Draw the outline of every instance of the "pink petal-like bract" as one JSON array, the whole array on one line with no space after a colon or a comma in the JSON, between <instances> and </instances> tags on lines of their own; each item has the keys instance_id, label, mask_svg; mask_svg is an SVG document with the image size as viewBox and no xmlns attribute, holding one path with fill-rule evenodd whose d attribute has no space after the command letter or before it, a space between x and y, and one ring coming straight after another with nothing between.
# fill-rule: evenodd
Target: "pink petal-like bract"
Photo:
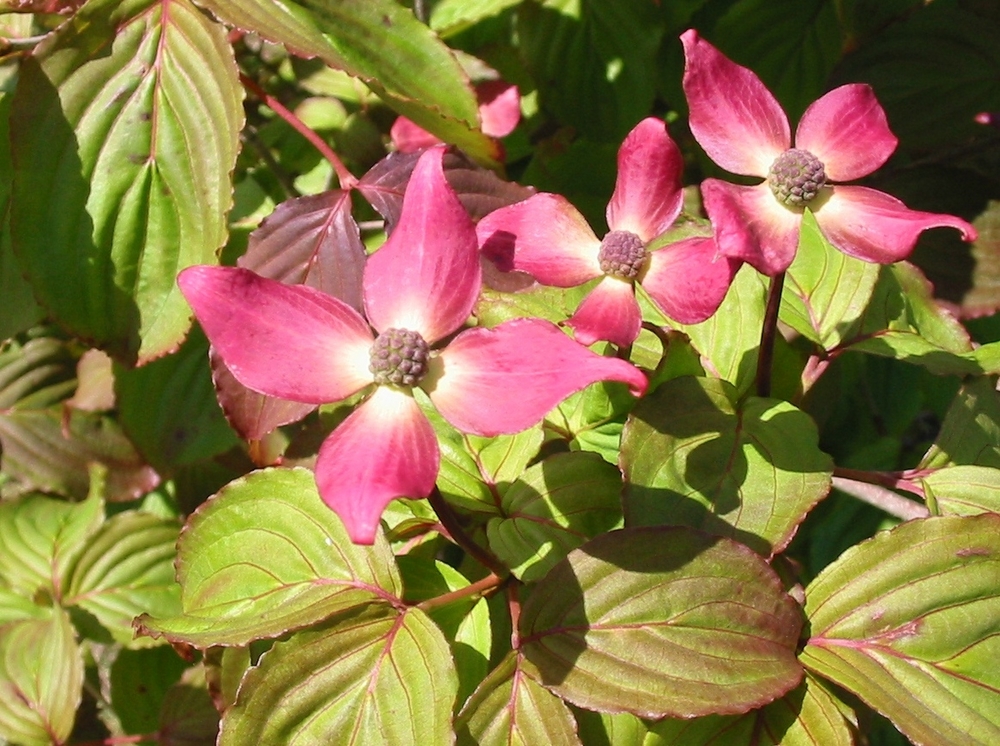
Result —
<instances>
[{"instance_id":1,"label":"pink petal-like bract","mask_svg":"<svg viewBox=\"0 0 1000 746\"><path fill-rule=\"evenodd\" d=\"M683 161L679 148L670 137L662 121L655 118L648 118L641 121L628 135L618 151L618 170L615 190L605 212L610 230L623 230L632 232L647 242L664 232L676 219L682 207L681 177Z\"/></svg>"},{"instance_id":2,"label":"pink petal-like bract","mask_svg":"<svg viewBox=\"0 0 1000 746\"><path fill-rule=\"evenodd\" d=\"M521 115L519 90L517 86L502 80L489 80L476 84L475 88L479 105L479 112L481 120L481 128L484 134L496 138L504 137L512 132L516 127L520 120Z\"/></svg>"},{"instance_id":3,"label":"pink petal-like bract","mask_svg":"<svg viewBox=\"0 0 1000 746\"><path fill-rule=\"evenodd\" d=\"M833 246L847 254L869 262L890 263L898 261L908 256L922 231L936 227L951 227L960 231L965 241L975 240L977 233L972 225L955 216L910 210L899 200L885 193L865 187L847 186L835 186L832 195L814 213L820 229Z\"/></svg>"},{"instance_id":4,"label":"pink petal-like bract","mask_svg":"<svg viewBox=\"0 0 1000 746\"><path fill-rule=\"evenodd\" d=\"M566 323L574 330L574 338L581 344L586 346L602 340L611 342L621 347L626 347L632 344L638 336L642 324L641 313L632 282L611 276L604 276L582 301L573 315Z\"/></svg>"},{"instance_id":5,"label":"pink petal-like bract","mask_svg":"<svg viewBox=\"0 0 1000 746\"><path fill-rule=\"evenodd\" d=\"M787 118L776 99L752 71L731 61L693 30L688 30L681 36L686 58L683 85L690 111L689 124L694 137L714 161L732 173L765 177L771 165L780 154L790 147L791 135Z\"/></svg>"},{"instance_id":6,"label":"pink petal-like bract","mask_svg":"<svg viewBox=\"0 0 1000 746\"><path fill-rule=\"evenodd\" d=\"M784 206L776 200L766 183L752 187L735 185L715 179L706 179L701 186L704 206L714 228L716 242L721 253L729 257L747 262L765 275L774 276L786 270L794 258L798 244L801 214Z\"/></svg>"},{"instance_id":7,"label":"pink petal-like bract","mask_svg":"<svg viewBox=\"0 0 1000 746\"><path fill-rule=\"evenodd\" d=\"M496 210L482 219L476 228L483 254L504 271L519 270L530 274L543 284L558 287L573 287L603 274L598 259L600 241L578 210L562 196L548 193L538 193L521 202Z\"/></svg>"},{"instance_id":8,"label":"pink petal-like bract","mask_svg":"<svg viewBox=\"0 0 1000 746\"><path fill-rule=\"evenodd\" d=\"M429 345L457 329L468 319L480 291L482 278L475 226L445 178L442 167L443 147L435 147L426 151L420 158L407 185L399 223L383 246L368 259L364 277L364 300L368 319L379 333L391 327L418 332Z\"/></svg>"},{"instance_id":9,"label":"pink petal-like bract","mask_svg":"<svg viewBox=\"0 0 1000 746\"><path fill-rule=\"evenodd\" d=\"M438 137L425 130L408 118L399 116L390 128L390 138L396 150L403 153L412 153L433 146L442 142Z\"/></svg>"},{"instance_id":10,"label":"pink petal-like bract","mask_svg":"<svg viewBox=\"0 0 1000 746\"><path fill-rule=\"evenodd\" d=\"M352 541L358 544L372 544L385 506L396 497L424 498L433 490L439 469L440 455L434 431L410 393L387 385L379 388L328 436L321 447L316 465L316 482L322 499L340 517Z\"/></svg>"},{"instance_id":11,"label":"pink petal-like bract","mask_svg":"<svg viewBox=\"0 0 1000 746\"><path fill-rule=\"evenodd\" d=\"M714 314L724 299L735 275L742 263L738 260L721 255L713 238L694 237L666 246L661 249L651 252L647 269L641 280L641 284L658 307L670 318L682 324L695 324L705 321Z\"/></svg>"},{"instance_id":12,"label":"pink petal-like bract","mask_svg":"<svg viewBox=\"0 0 1000 746\"><path fill-rule=\"evenodd\" d=\"M571 339L550 322L537 319L516 319L491 329L477 328L464 331L435 359L434 376L424 379L423 386L442 415L460 431L486 436L519 432L541 421L548 412L566 397L597 381L619 381L628 384L633 394L641 396L647 385L646 377L631 364L623 360L598 355Z\"/></svg>"},{"instance_id":13,"label":"pink petal-like bract","mask_svg":"<svg viewBox=\"0 0 1000 746\"><path fill-rule=\"evenodd\" d=\"M809 151L823 163L827 178L832 181L850 181L869 174L884 164L895 149L898 141L889 129L885 113L869 85L862 84L848 84L832 90L811 104L805 112L796 130L795 147Z\"/></svg>"},{"instance_id":14,"label":"pink petal-like bract","mask_svg":"<svg viewBox=\"0 0 1000 746\"><path fill-rule=\"evenodd\" d=\"M316 404L334 402L351 395L374 381L368 369L372 335L363 318L344 302L305 285L292 286L261 277L248 270L229 267L196 266L184 270L178 277L178 284L214 348L239 382L255 391L293 401Z\"/></svg>"}]
</instances>

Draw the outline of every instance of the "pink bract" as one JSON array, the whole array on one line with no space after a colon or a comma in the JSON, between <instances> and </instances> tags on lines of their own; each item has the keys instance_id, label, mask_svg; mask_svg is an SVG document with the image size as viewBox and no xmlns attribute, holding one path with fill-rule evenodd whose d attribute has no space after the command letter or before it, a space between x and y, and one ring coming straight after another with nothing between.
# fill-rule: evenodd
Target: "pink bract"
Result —
<instances>
[{"instance_id":1,"label":"pink bract","mask_svg":"<svg viewBox=\"0 0 1000 746\"><path fill-rule=\"evenodd\" d=\"M691 131L713 161L732 173L766 179L758 186L742 186L707 178L702 185L703 200L722 253L749 263L764 274L774 276L788 269L797 251L802 214L808 207L829 243L848 255L870 262L889 263L908 257L921 231L935 227L951 227L959 230L966 241L975 240L976 232L970 224L954 216L910 210L893 197L874 190L830 184L867 176L886 162L898 143L870 86L850 83L830 91L808 107L795 131L794 146L788 119L776 99L753 72L731 61L691 29L681 36L686 58L683 86L689 104ZM813 171L793 178L781 173L791 163ZM823 178L813 179L817 162Z\"/></svg>"},{"instance_id":2,"label":"pink bract","mask_svg":"<svg viewBox=\"0 0 1000 746\"><path fill-rule=\"evenodd\" d=\"M562 399L596 381L623 381L638 395L646 388L645 376L628 362L591 353L547 322L519 320L490 329L469 329L458 334L444 350L432 346L460 329L469 317L482 282L474 225L443 176L441 147L422 154L409 182L398 226L383 246L367 262L364 275L364 313L311 287L285 285L240 268L200 266L184 270L177 281L215 349L240 383L260 393L309 403L328 403L368 390L368 396L322 445L315 468L320 496L340 517L354 542L372 544L385 506L396 497L423 498L433 490L441 459L435 434L413 391L418 385L449 423L466 432L481 435L518 432L540 421ZM415 332L431 350L429 357L401 353L407 361L425 360L426 373L409 383L377 378L376 352L384 341L397 339L397 329Z\"/></svg>"},{"instance_id":3,"label":"pink bract","mask_svg":"<svg viewBox=\"0 0 1000 746\"><path fill-rule=\"evenodd\" d=\"M573 328L577 340L586 345L604 339L624 347L632 344L640 332L641 316L633 284L638 281L665 314L683 324L697 323L710 317L722 302L740 262L720 255L713 238L690 238L649 252L649 242L666 231L680 214L683 197L681 186L682 156L660 120L647 117L631 131L619 149L616 186L606 211L610 233L600 241L581 214L563 196L541 193L487 215L476 227L483 253L505 271L518 270L532 274L540 283L560 287L571 287L601 278L566 324ZM615 268L613 259L635 257L635 264L622 271Z\"/></svg>"}]
</instances>

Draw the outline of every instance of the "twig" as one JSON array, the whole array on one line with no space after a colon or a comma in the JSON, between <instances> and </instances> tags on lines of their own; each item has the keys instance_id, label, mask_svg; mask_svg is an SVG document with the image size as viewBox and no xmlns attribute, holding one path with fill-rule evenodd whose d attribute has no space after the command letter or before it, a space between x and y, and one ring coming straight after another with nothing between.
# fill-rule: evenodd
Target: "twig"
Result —
<instances>
[{"instance_id":1,"label":"twig","mask_svg":"<svg viewBox=\"0 0 1000 746\"><path fill-rule=\"evenodd\" d=\"M771 392L772 367L775 337L777 333L777 323L781 298L786 273L783 272L772 277L769 286L767 303L762 328L758 357L756 380L757 396L764 398L769 397Z\"/></svg>"},{"instance_id":2,"label":"twig","mask_svg":"<svg viewBox=\"0 0 1000 746\"><path fill-rule=\"evenodd\" d=\"M483 596L502 587L505 580L493 572L478 581L467 586L426 600L416 604L416 608L426 611L458 601L471 596Z\"/></svg>"},{"instance_id":3,"label":"twig","mask_svg":"<svg viewBox=\"0 0 1000 746\"><path fill-rule=\"evenodd\" d=\"M240 72L240 79L243 85L260 99L270 108L310 142L331 164L337 176L341 188L347 190L353 189L357 185L358 181L350 172L332 149L319 135L274 97L269 94L255 81Z\"/></svg>"},{"instance_id":4,"label":"twig","mask_svg":"<svg viewBox=\"0 0 1000 746\"><path fill-rule=\"evenodd\" d=\"M884 487L868 482L859 481L835 475L832 479L834 487L862 501L879 508L889 514L899 518L904 521L920 518L928 517L930 513L926 506L899 495Z\"/></svg>"},{"instance_id":5,"label":"twig","mask_svg":"<svg viewBox=\"0 0 1000 746\"><path fill-rule=\"evenodd\" d=\"M505 577L509 575L509 571L500 560L487 549L474 542L465 531L456 515L449 504L445 500L436 486L427 498L452 541L493 573L500 577Z\"/></svg>"}]
</instances>

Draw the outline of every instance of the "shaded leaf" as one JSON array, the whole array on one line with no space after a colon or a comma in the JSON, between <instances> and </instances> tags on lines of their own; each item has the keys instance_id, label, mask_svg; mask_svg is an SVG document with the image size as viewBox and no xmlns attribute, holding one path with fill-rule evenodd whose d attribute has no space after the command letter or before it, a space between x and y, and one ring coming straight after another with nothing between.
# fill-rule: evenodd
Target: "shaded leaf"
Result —
<instances>
[{"instance_id":1,"label":"shaded leaf","mask_svg":"<svg viewBox=\"0 0 1000 746\"><path fill-rule=\"evenodd\" d=\"M136 626L143 633L204 647L211 645L240 645L266 637L276 637L326 618L338 612L379 601L394 601L402 589L387 543L379 536L373 546L354 546L336 515L321 501L312 472L302 469L276 468L255 472L228 485L190 516L178 542L177 579L181 586L182 615L165 618L141 617Z\"/></svg>"},{"instance_id":2,"label":"shaded leaf","mask_svg":"<svg viewBox=\"0 0 1000 746\"><path fill-rule=\"evenodd\" d=\"M238 441L217 405L209 367L208 342L200 328L195 328L177 353L135 369L116 368L116 394L121 425L139 449L157 469L168 472L222 453L237 445Z\"/></svg>"},{"instance_id":3,"label":"shaded leaf","mask_svg":"<svg viewBox=\"0 0 1000 746\"><path fill-rule=\"evenodd\" d=\"M0 627L0 736L23 746L50 746L53 742L64 743L69 737L80 701L84 675L84 664L70 621L63 610L56 609L46 618L15 622Z\"/></svg>"},{"instance_id":4,"label":"shaded leaf","mask_svg":"<svg viewBox=\"0 0 1000 746\"><path fill-rule=\"evenodd\" d=\"M160 713L158 734L158 746L212 746L216 745L219 729L220 717L206 688L204 670L200 668L191 668L184 672L180 681L168 690Z\"/></svg>"},{"instance_id":5,"label":"shaded leaf","mask_svg":"<svg viewBox=\"0 0 1000 746\"><path fill-rule=\"evenodd\" d=\"M159 617L171 616L180 612L180 589L175 580L173 563L179 527L177 522L138 511L130 511L112 517L91 537L86 549L75 564L63 600L63 604L77 606L93 615L118 643L126 644L149 644L148 640L133 642L132 620L140 614L146 613Z\"/></svg>"},{"instance_id":6,"label":"shaded leaf","mask_svg":"<svg viewBox=\"0 0 1000 746\"><path fill-rule=\"evenodd\" d=\"M977 465L996 468L1000 468L1000 395L996 390L994 381L984 377L966 383L956 396L948 410L937 437L919 465L918 469L934 469L956 465Z\"/></svg>"},{"instance_id":7,"label":"shaded leaf","mask_svg":"<svg viewBox=\"0 0 1000 746\"><path fill-rule=\"evenodd\" d=\"M156 731L160 722L160 712L167 693L189 666L170 646L163 645L153 648L134 650L123 649L119 652L110 667L107 682L111 696L111 707L120 722L123 734L148 734Z\"/></svg>"},{"instance_id":8,"label":"shaded leaf","mask_svg":"<svg viewBox=\"0 0 1000 746\"><path fill-rule=\"evenodd\" d=\"M967 317L977 317L995 313L1000 307L1000 201L990 199L984 211L972 222L978 233L978 238L973 242L971 251L976 264L972 274L972 286L961 299L962 314Z\"/></svg>"},{"instance_id":9,"label":"shaded leaf","mask_svg":"<svg viewBox=\"0 0 1000 746\"><path fill-rule=\"evenodd\" d=\"M491 518L486 527L490 549L510 567L512 573L524 582L532 582L542 577L571 550L599 534L620 526L622 519L620 497L622 486L620 471L595 454L578 452L556 454L531 467L502 493L500 507L503 517Z\"/></svg>"},{"instance_id":10,"label":"shaded leaf","mask_svg":"<svg viewBox=\"0 0 1000 746\"><path fill-rule=\"evenodd\" d=\"M455 720L458 746L533 746L537 744L556 746L580 746L572 713L562 700L523 672L521 655L511 651L482 682Z\"/></svg>"},{"instance_id":11,"label":"shaded leaf","mask_svg":"<svg viewBox=\"0 0 1000 746\"><path fill-rule=\"evenodd\" d=\"M507 9L520 4L524 0L441 0L432 7L429 20L430 27L444 38L459 33L481 21L499 14Z\"/></svg>"},{"instance_id":12,"label":"shaded leaf","mask_svg":"<svg viewBox=\"0 0 1000 746\"><path fill-rule=\"evenodd\" d=\"M286 743L391 744L398 746L453 743L451 717L457 682L448 644L433 622L416 608L399 613L383 604L374 604L341 614L322 628L298 633L286 641L276 643L245 676L235 705L225 712L218 746L242 746L253 743Z\"/></svg>"},{"instance_id":13,"label":"shaded leaf","mask_svg":"<svg viewBox=\"0 0 1000 746\"><path fill-rule=\"evenodd\" d=\"M800 608L784 591L778 578L760 556L733 541L682 528L628 528L604 534L573 551L533 588L523 607L519 623L522 653L535 669L532 675L564 699L585 708L614 712L628 711L643 717L692 717L713 713L741 713L772 701L794 687L803 675L794 655L801 623Z\"/></svg>"},{"instance_id":14,"label":"shaded leaf","mask_svg":"<svg viewBox=\"0 0 1000 746\"><path fill-rule=\"evenodd\" d=\"M22 61L10 125L15 169L11 212L13 247L41 303L63 326L128 363L150 360L177 347L190 326L190 311L174 282L177 272L188 265L212 263L226 236L225 214L232 201L230 175L234 166L243 114L235 64L224 30L186 1L102 0L91 2Z\"/></svg>"},{"instance_id":15,"label":"shaded leaf","mask_svg":"<svg viewBox=\"0 0 1000 746\"><path fill-rule=\"evenodd\" d=\"M477 102L468 79L450 50L408 10L391 0L220 0L198 0L202 4L229 25L254 32L271 41L285 44L296 53L318 56L330 65L361 79L398 112L445 141L459 146L479 162L492 163L499 159L498 145L480 131Z\"/></svg>"},{"instance_id":16,"label":"shaded leaf","mask_svg":"<svg viewBox=\"0 0 1000 746\"><path fill-rule=\"evenodd\" d=\"M714 715L692 720L665 719L652 725L643 746L712 746L723 743L727 746L851 746L855 743L852 725L856 725L853 713L830 693L820 680L808 675L800 686L761 709L737 716Z\"/></svg>"},{"instance_id":17,"label":"shaded leaf","mask_svg":"<svg viewBox=\"0 0 1000 746\"><path fill-rule=\"evenodd\" d=\"M818 576L806 589L806 613L811 624L810 639L800 658L807 668L852 692L887 717L909 738L918 743L992 744L1000 740L1000 680L996 664L1000 634L1000 515L987 514L973 517L939 517L909 521L850 549Z\"/></svg>"},{"instance_id":18,"label":"shaded leaf","mask_svg":"<svg viewBox=\"0 0 1000 746\"><path fill-rule=\"evenodd\" d=\"M30 494L14 500L0 502L0 578L8 587L31 599L41 589L49 599L60 598L67 587L69 570L86 547L89 539L104 520L103 502L98 498L93 497L81 503L72 503L53 499L37 494Z\"/></svg>"},{"instance_id":19,"label":"shaded leaf","mask_svg":"<svg viewBox=\"0 0 1000 746\"><path fill-rule=\"evenodd\" d=\"M687 525L741 541L767 557L785 548L809 510L829 492L833 463L829 456L819 450L817 429L810 417L785 401L750 397L740 402L735 389L727 382L709 378L682 377L666 382L640 402L630 416L622 439L621 462L626 478L624 501L626 521L629 525Z\"/></svg>"}]
</instances>

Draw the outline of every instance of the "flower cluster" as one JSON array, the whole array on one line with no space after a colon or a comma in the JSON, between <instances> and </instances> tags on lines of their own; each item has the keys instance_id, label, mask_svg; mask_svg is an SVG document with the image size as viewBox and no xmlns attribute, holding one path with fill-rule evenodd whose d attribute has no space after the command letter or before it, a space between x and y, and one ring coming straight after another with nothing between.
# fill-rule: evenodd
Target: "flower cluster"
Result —
<instances>
[{"instance_id":1,"label":"flower cluster","mask_svg":"<svg viewBox=\"0 0 1000 746\"><path fill-rule=\"evenodd\" d=\"M343 521L354 542L372 543L385 505L396 497L425 498L433 490L441 461L436 434L423 409L432 405L446 421L462 432L486 436L518 432L537 423L564 398L596 381L620 381L641 396L647 384L644 374L626 360L600 355L584 346L604 340L626 351L640 334L642 316L635 289L639 286L669 319L682 324L700 323L715 314L743 262L772 277L786 271L795 256L803 214L811 211L831 245L865 261L889 263L906 257L923 229L950 225L971 240L975 230L959 218L909 210L893 197L867 187L842 185L872 172L887 160L897 144L869 87L849 84L831 91L807 109L792 139L788 120L774 97L751 71L732 62L691 30L682 36L686 59L684 83L693 135L715 162L732 173L764 179L754 187L707 178L700 189L713 234L663 244L661 237L677 220L682 210L682 155L660 119L646 118L631 131L619 149L617 182L606 212L609 232L600 240L577 209L560 195L541 193L492 212L475 225L445 178L442 147L432 145L421 155L404 194L401 218L383 246L364 261L362 309L304 285L285 285L239 268L199 266L182 271L178 283L214 347L237 381L259 393L308 404L337 402L361 393L361 402L322 444L314 471L321 496ZM482 285L481 255L505 270L526 271L540 283L564 288L595 283L568 321L575 340L548 321L521 318L491 328L467 327ZM508 109L517 92L497 90L503 131L517 120ZM405 121L393 130L405 147L429 145Z\"/></svg>"}]
</instances>

